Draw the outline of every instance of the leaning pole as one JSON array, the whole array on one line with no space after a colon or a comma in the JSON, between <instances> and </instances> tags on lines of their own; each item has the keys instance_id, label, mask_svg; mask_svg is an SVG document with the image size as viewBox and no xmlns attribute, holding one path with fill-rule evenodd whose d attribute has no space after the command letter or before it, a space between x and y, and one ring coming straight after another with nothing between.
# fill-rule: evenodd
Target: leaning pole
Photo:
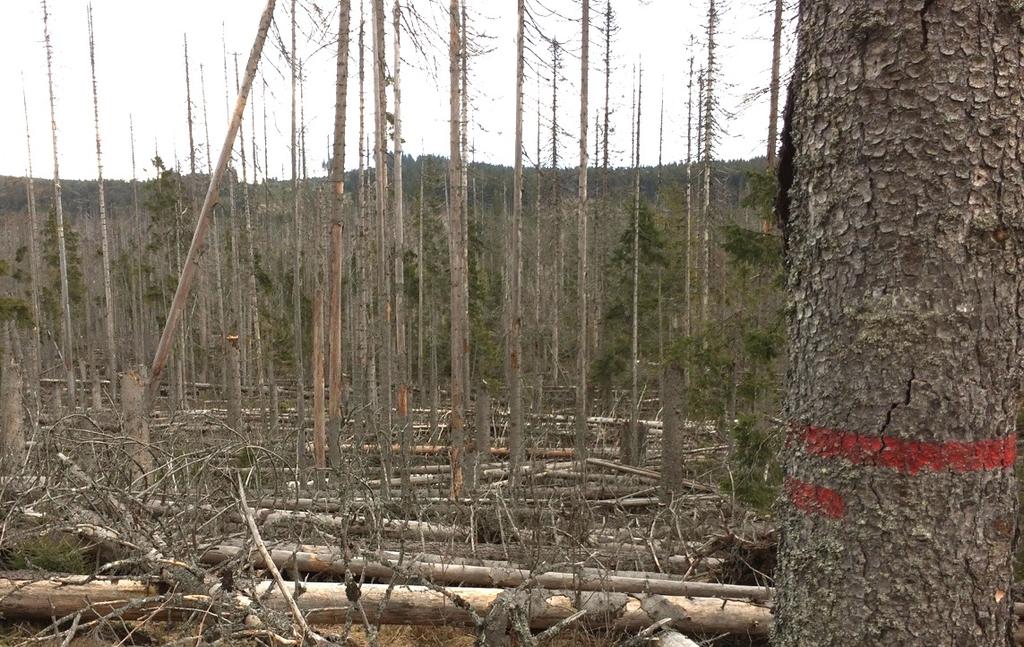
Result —
<instances>
[{"instance_id":1,"label":"leaning pole","mask_svg":"<svg viewBox=\"0 0 1024 647\"><path fill-rule=\"evenodd\" d=\"M244 76L217 164L210 178L210 182L172 302L150 370L150 380L147 392L147 406L151 407L159 388L160 379L172 347L174 337L188 298L205 242L205 237L210 225L213 208L218 203L221 182L231 154L263 48L273 17L276 0L268 0L260 21L258 31L247 62Z\"/></svg>"}]
</instances>

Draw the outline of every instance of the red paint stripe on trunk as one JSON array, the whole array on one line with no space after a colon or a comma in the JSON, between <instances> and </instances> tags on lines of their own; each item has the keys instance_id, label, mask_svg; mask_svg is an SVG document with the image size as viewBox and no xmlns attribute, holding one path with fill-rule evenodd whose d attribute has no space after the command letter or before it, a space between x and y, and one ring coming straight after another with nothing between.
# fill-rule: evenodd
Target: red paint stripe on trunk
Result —
<instances>
[{"instance_id":1,"label":"red paint stripe on trunk","mask_svg":"<svg viewBox=\"0 0 1024 647\"><path fill-rule=\"evenodd\" d=\"M940 471L969 472L1008 468L1015 464L1017 444L1015 436L999 439L970 442L949 441L933 442L904 440L889 436L870 436L844 431L811 426L794 426L795 433L807 452L822 458L841 458L857 465L869 465L885 467L906 474L914 475L926 471Z\"/></svg>"},{"instance_id":2,"label":"red paint stripe on trunk","mask_svg":"<svg viewBox=\"0 0 1024 647\"><path fill-rule=\"evenodd\" d=\"M839 519L845 515L846 507L845 500L837 491L830 488L818 486L789 476L785 482L785 490L789 499L796 508L807 513L817 513L832 519Z\"/></svg>"}]
</instances>

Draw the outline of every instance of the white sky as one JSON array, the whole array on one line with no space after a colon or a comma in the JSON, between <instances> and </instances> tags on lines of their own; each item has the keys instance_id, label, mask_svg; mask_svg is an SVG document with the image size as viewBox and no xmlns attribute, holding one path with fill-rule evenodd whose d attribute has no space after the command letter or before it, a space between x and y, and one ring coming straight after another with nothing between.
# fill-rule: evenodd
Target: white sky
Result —
<instances>
[{"instance_id":1,"label":"white sky","mask_svg":"<svg viewBox=\"0 0 1024 647\"><path fill-rule=\"evenodd\" d=\"M200 169L205 169L199 64L204 68L213 154L219 150L226 124L222 29L229 54L236 51L243 67L265 0L93 0L105 178L131 177L129 115L134 118L139 177L152 175L150 160L156 147L166 163L188 167L183 38L188 37ZM628 162L633 64L642 59L644 72L642 162L657 163L659 105L664 91L665 121L664 161L677 161L685 156L687 47L693 31L697 38L697 67L706 56L702 36L706 11L703 0L613 0L620 29L613 42L612 106L618 164ZM34 176L45 177L53 174L41 2L37 0L3 0L0 38L0 175L25 175L27 162L21 88L27 92ZM769 0L729 0L724 8L720 40L722 133L716 156L724 159L764 155L768 110L766 92L751 102L746 97L767 85L771 54ZM472 29L488 36L477 41L488 50L472 60L470 84L473 107L471 138L476 160L510 164L513 150L516 0L469 0ZM65 178L95 178L96 163L85 0L50 0L61 175ZM403 131L406 153L448 153L447 18L437 0L402 0L443 32L426 31L422 38L428 57L413 49L409 35L403 35ZM331 15L330 38L337 31L334 0L301 0L299 48L304 65L307 160L310 175L322 175L334 113L335 45L319 45L310 14L314 4ZM258 79L254 89L259 146L262 150L262 111L267 104L271 177L287 176L290 82L275 36L270 36L260 68L268 88ZM562 164L574 166L578 153L572 140L578 131L579 24L547 12L534 0L527 0L546 32L568 42L559 97L559 121L565 135L560 145ZM346 166L357 164L358 92L355 35L353 31ZM594 110L603 104L603 36L594 26L591 47L591 143ZM536 144L537 78L532 72L526 82L525 139L530 160ZM550 71L542 70L541 106L545 141L549 138ZM579 0L545 0L545 5L564 17L578 18ZM275 19L284 42L289 42L289 0L279 0ZM367 58L367 129L372 128L372 79ZM597 23L605 0L592 0L592 19ZM358 27L358 0L353 0L353 30ZM231 62L230 101L234 103L234 68ZM248 110L244 137L250 138ZM387 40L391 60L390 15ZM548 63L547 46L538 46Z\"/></svg>"}]
</instances>

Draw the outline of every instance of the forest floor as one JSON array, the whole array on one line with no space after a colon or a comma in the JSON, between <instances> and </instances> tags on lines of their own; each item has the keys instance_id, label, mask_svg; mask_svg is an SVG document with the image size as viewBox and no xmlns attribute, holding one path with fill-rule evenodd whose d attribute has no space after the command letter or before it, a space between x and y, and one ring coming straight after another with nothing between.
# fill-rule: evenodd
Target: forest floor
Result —
<instances>
[{"instance_id":1,"label":"forest floor","mask_svg":"<svg viewBox=\"0 0 1024 647\"><path fill-rule=\"evenodd\" d=\"M710 425L691 425L687 438L684 492L667 502L660 494L660 424L651 410L645 449L630 466L618 460L622 420L611 415L590 420L590 459L583 465L561 448L572 446L572 418L558 408L529 420L529 459L515 475L500 452L480 458L477 486L453 501L446 448L448 442L445 412L413 411L414 451L407 466L391 449L394 439L363 429L358 443L349 435L344 464L320 473L296 466L295 412L284 403L273 427L262 402L248 402L242 430L228 428L220 401L199 401L186 408L162 407L150 417L152 470L141 478L117 411L89 408L41 418L27 464L0 477L0 637L0 645L59 644L287 644L298 622L288 610L288 594L279 593L256 549L266 547L286 582L323 583L328 607L348 608L349 625L310 620L316 631L354 646L454 647L474 645L476 630L444 625L489 622L497 601L476 603L475 593L503 587L508 595L535 595L564 574L568 603L532 597L523 610L510 601L505 634L510 645L534 641L513 631L519 619L538 631L571 614L558 605L570 604L590 613L569 620L543 644L592 647L643 644L632 637L646 627L648 639L658 636L660 613L708 645L763 645L767 625L718 613L702 631L701 612L683 608L625 612L658 597L650 591L690 591L689 586L746 585L755 597L747 602L728 593L721 601L749 613L765 613L775 554L770 519L722 490L732 476L726 460L727 442ZM493 446L506 447L507 420L499 409L489 415ZM308 611L327 604L296 587L293 597ZM100 585L119 591L113 601L96 598ZM362 602L353 603L349 586L362 587ZM379 602L374 583L391 584ZM390 601L391 590L408 592L411 597ZM619 592L618 585L643 581L643 586ZM464 610L459 595L467 597L476 611ZM48 593L29 593L39 586L52 586ZM156 622L170 613L176 622ZM403 474L412 488L403 491Z\"/></svg>"}]
</instances>

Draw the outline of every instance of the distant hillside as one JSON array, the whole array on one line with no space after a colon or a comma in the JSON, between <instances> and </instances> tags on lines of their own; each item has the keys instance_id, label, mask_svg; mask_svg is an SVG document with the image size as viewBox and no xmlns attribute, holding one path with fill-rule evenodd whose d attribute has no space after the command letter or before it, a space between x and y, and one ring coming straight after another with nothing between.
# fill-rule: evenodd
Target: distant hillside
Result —
<instances>
[{"instance_id":1,"label":"distant hillside","mask_svg":"<svg viewBox=\"0 0 1024 647\"><path fill-rule=\"evenodd\" d=\"M502 196L512 189L513 169L508 166L479 163L470 166L470 199L483 210L500 210ZM715 181L721 203L731 207L736 207L746 185L747 173L764 169L764 158L748 160L735 160L715 163ZM95 180L62 180L64 212L72 219L93 214L99 209ZM418 158L405 157L403 169L406 194L411 201L418 195L421 174L426 167L428 173L427 188L440 183L447 166L447 159L439 156L422 156ZM653 198L660 178L663 188L684 185L685 167L680 164L669 164L660 168L644 166L641 170L641 187L645 197ZM0 215L27 212L26 181L24 177L0 176ZM132 208L132 182L120 180L106 180L106 202L113 218L130 213ZM609 195L626 197L632 194L634 177L632 168L609 169L607 184ZM36 183L37 206L42 210L49 209L52 203L52 182L46 178L37 178ZM576 169L560 169L557 174L565 199L570 201L576 190ZM525 203L528 209L536 190L536 169L528 167L525 173ZM605 186L602 169L591 169L589 187L592 196L600 195ZM543 195L550 195L552 180L550 169L541 168ZM350 171L346 178L346 191L352 195L356 189L356 171ZM270 189L275 192L288 190L290 181L270 180ZM325 177L310 178L313 185L325 183ZM143 200L141 185L146 180L140 180L140 200Z\"/></svg>"}]
</instances>

